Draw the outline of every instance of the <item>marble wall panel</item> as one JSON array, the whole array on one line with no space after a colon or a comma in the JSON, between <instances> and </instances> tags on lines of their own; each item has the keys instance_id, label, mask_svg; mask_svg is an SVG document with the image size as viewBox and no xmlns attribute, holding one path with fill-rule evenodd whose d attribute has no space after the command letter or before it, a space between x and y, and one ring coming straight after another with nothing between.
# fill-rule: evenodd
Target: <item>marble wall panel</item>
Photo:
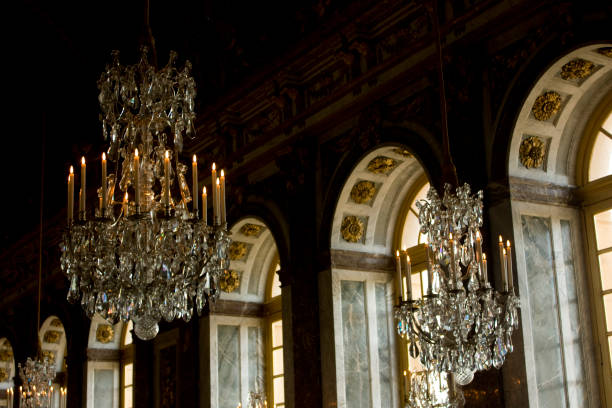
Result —
<instances>
[{"instance_id":1,"label":"marble wall panel","mask_svg":"<svg viewBox=\"0 0 612 408\"><path fill-rule=\"evenodd\" d=\"M227 325L219 325L217 328L218 352L218 408L235 408L241 400L240 377L241 379L239 332L239 326Z\"/></svg>"},{"instance_id":2,"label":"marble wall panel","mask_svg":"<svg viewBox=\"0 0 612 408\"><path fill-rule=\"evenodd\" d=\"M568 393L571 406L582 407L588 406L588 399L586 393L586 387L584 363L581 336L582 325L580 323L580 318L576 285L575 267L573 256L573 243L571 231L571 225L569 220L560 220L563 254L563 262L565 274L566 288L560 288L560 298L565 299L568 305L569 317L569 324L564 327L564 335L565 339L564 344L567 356L565 363L567 367L567 379Z\"/></svg>"},{"instance_id":3,"label":"marble wall panel","mask_svg":"<svg viewBox=\"0 0 612 408\"><path fill-rule=\"evenodd\" d=\"M524 242L526 264L530 266L527 276L529 291L530 317L532 321L534 350L539 408L555 408L567 406L561 344L561 337L559 323L559 314L553 253L551 224L550 219L534 216L522 215L521 219Z\"/></svg>"},{"instance_id":4,"label":"marble wall panel","mask_svg":"<svg viewBox=\"0 0 612 408\"><path fill-rule=\"evenodd\" d=\"M248 377L249 391L257 391L265 389L264 359L264 353L262 335L262 330L258 327L248 327Z\"/></svg>"},{"instance_id":5,"label":"marble wall panel","mask_svg":"<svg viewBox=\"0 0 612 408\"><path fill-rule=\"evenodd\" d=\"M346 406L352 408L371 408L370 383L370 373L368 349L367 319L365 307L365 282L353 281L341 281L341 288L342 325L343 331L344 363Z\"/></svg>"},{"instance_id":6,"label":"marble wall panel","mask_svg":"<svg viewBox=\"0 0 612 408\"><path fill-rule=\"evenodd\" d=\"M389 314L387 298L387 285L384 283L376 283L375 288L376 312L376 323L378 343L378 358L379 372L380 394L381 407L391 407L392 402L391 367L391 349L389 339L388 316Z\"/></svg>"},{"instance_id":7,"label":"marble wall panel","mask_svg":"<svg viewBox=\"0 0 612 408\"><path fill-rule=\"evenodd\" d=\"M94 408L113 408L114 381L114 371L111 369L94 369Z\"/></svg>"}]
</instances>

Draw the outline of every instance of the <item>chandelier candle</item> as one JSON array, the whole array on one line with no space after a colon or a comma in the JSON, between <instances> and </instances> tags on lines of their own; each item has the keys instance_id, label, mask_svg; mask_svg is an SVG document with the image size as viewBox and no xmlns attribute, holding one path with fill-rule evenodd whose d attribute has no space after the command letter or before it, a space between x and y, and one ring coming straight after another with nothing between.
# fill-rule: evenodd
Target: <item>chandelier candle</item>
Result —
<instances>
[{"instance_id":1,"label":"chandelier candle","mask_svg":"<svg viewBox=\"0 0 612 408\"><path fill-rule=\"evenodd\" d=\"M107 177L107 164L106 155L103 151L102 155L102 159L101 163L102 167L102 195L101 216L103 219L106 215L107 202L108 202L107 196L108 192Z\"/></svg>"},{"instance_id":2,"label":"chandelier candle","mask_svg":"<svg viewBox=\"0 0 612 408\"><path fill-rule=\"evenodd\" d=\"M220 181L219 177L216 178L215 193L215 203L214 203L216 208L215 215L215 225L219 225L221 224L220 209Z\"/></svg>"},{"instance_id":3,"label":"chandelier candle","mask_svg":"<svg viewBox=\"0 0 612 408\"><path fill-rule=\"evenodd\" d=\"M508 283L509 291L513 292L513 277L512 262L512 258L511 245L509 240L507 240L506 248L507 256L507 263Z\"/></svg>"},{"instance_id":4,"label":"chandelier candle","mask_svg":"<svg viewBox=\"0 0 612 408\"><path fill-rule=\"evenodd\" d=\"M73 220L74 198L74 169L71 165L68 178L68 198L67 219L68 225L72 225L71 224Z\"/></svg>"},{"instance_id":5,"label":"chandelier candle","mask_svg":"<svg viewBox=\"0 0 612 408\"><path fill-rule=\"evenodd\" d=\"M220 172L220 195L219 193L220 201L220 216L221 220L220 225L222 225L226 223L226 215L225 194L225 177L223 168Z\"/></svg>"},{"instance_id":6,"label":"chandelier candle","mask_svg":"<svg viewBox=\"0 0 612 408\"><path fill-rule=\"evenodd\" d=\"M202 192L202 220L204 225L207 225L207 195L206 188L204 185Z\"/></svg>"},{"instance_id":7,"label":"chandelier candle","mask_svg":"<svg viewBox=\"0 0 612 408\"><path fill-rule=\"evenodd\" d=\"M136 214L140 214L140 160L137 147L134 152L134 180L135 198L135 202Z\"/></svg>"},{"instance_id":8,"label":"chandelier candle","mask_svg":"<svg viewBox=\"0 0 612 408\"><path fill-rule=\"evenodd\" d=\"M216 163L213 163L212 166L212 190L213 212L213 224L217 225L217 213L218 209L216 204L217 202L217 196L215 184L217 179Z\"/></svg>"},{"instance_id":9,"label":"chandelier candle","mask_svg":"<svg viewBox=\"0 0 612 408\"><path fill-rule=\"evenodd\" d=\"M166 208L166 212L168 212L170 204L170 165L169 152L170 151L166 150L164 160L164 204Z\"/></svg>"},{"instance_id":10,"label":"chandelier candle","mask_svg":"<svg viewBox=\"0 0 612 408\"><path fill-rule=\"evenodd\" d=\"M411 271L411 266L410 259L406 251L402 251L401 263L402 283L403 281L405 286L403 289L404 301L410 302L412 299Z\"/></svg>"},{"instance_id":11,"label":"chandelier candle","mask_svg":"<svg viewBox=\"0 0 612 408\"><path fill-rule=\"evenodd\" d=\"M193 209L194 217L198 217L198 177L197 162L197 158L194 153L192 164L192 180L193 202Z\"/></svg>"},{"instance_id":12,"label":"chandelier candle","mask_svg":"<svg viewBox=\"0 0 612 408\"><path fill-rule=\"evenodd\" d=\"M403 281L401 263L400 255L400 251L396 249L396 271L398 282L398 289L400 292L399 300L401 303L402 299L402 296L404 292L403 287Z\"/></svg>"},{"instance_id":13,"label":"chandelier candle","mask_svg":"<svg viewBox=\"0 0 612 408\"><path fill-rule=\"evenodd\" d=\"M81 160L81 185L79 205L79 216L81 220L85 220L86 196L86 166L85 157L83 156Z\"/></svg>"},{"instance_id":14,"label":"chandelier candle","mask_svg":"<svg viewBox=\"0 0 612 408\"><path fill-rule=\"evenodd\" d=\"M503 292L508 290L507 278L507 274L506 267L507 267L506 254L503 243L503 239L501 235L499 235L499 245L498 243L501 268L502 288Z\"/></svg>"}]
</instances>

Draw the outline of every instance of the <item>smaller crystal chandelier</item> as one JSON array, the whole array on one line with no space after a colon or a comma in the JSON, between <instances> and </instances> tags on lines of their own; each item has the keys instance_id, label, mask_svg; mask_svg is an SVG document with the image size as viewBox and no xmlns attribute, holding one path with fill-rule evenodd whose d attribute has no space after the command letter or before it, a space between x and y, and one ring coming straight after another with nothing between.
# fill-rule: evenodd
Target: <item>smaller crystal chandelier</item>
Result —
<instances>
[{"instance_id":1,"label":"smaller crystal chandelier","mask_svg":"<svg viewBox=\"0 0 612 408\"><path fill-rule=\"evenodd\" d=\"M90 318L96 313L110 322L134 320L134 333L141 339L149 340L157 335L161 318L171 321L178 317L189 322L195 308L199 315L208 301L213 301L219 296L218 281L229 264L228 248L230 241L225 212L225 175L222 169L218 178L216 167L212 165L213 223L209 225L207 219L207 195L205 187L202 194L202 212L200 217L198 191L198 164L195 154L191 166L192 186L187 181L187 166L179 161L184 136L193 137L195 86L188 60L183 70L175 68L176 53L171 52L168 64L159 70L148 63L147 47L143 47L140 62L126 67L120 64L118 52L113 52L113 61L102 74L98 83L103 135L111 144L101 160L101 185L92 218L88 217L86 206L86 163L83 157L81 166L78 218L74 218L74 171L71 167L68 179L68 225L63 237L61 265L70 282L68 301L79 302ZM107 172L107 160L112 169Z\"/></svg>"},{"instance_id":2,"label":"smaller crystal chandelier","mask_svg":"<svg viewBox=\"0 0 612 408\"><path fill-rule=\"evenodd\" d=\"M455 386L453 379L446 373L440 373L433 370L426 370L418 372L412 373L408 377L406 371L404 372L405 386L408 391L406 402L406 408L461 408L465 405L465 400L461 389Z\"/></svg>"},{"instance_id":3,"label":"smaller crystal chandelier","mask_svg":"<svg viewBox=\"0 0 612 408\"><path fill-rule=\"evenodd\" d=\"M55 391L52 383L56 376L56 372L52 362L46 357L33 360L29 356L24 365L18 364L19 375L23 384L20 388L20 397L19 408L50 408L52 405Z\"/></svg>"}]
</instances>

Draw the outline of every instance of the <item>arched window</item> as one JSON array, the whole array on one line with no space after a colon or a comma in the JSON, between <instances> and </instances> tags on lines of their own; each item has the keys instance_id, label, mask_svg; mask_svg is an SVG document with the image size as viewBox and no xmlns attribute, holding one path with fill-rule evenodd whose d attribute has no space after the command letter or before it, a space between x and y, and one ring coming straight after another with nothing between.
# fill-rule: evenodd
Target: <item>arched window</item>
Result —
<instances>
[{"instance_id":1,"label":"arched window","mask_svg":"<svg viewBox=\"0 0 612 408\"><path fill-rule=\"evenodd\" d=\"M268 382L267 393L271 402L271 406L281 408L285 406L284 389L284 375L283 342L282 311L280 279L278 273L280 270L280 264L277 259L273 264L268 275L268 291L265 306L267 334L267 366L271 368L268 371Z\"/></svg>"},{"instance_id":2,"label":"arched window","mask_svg":"<svg viewBox=\"0 0 612 408\"><path fill-rule=\"evenodd\" d=\"M43 323L39 331L39 336L41 343L41 348L43 357L47 357L55 366L56 374L53 385L54 389L58 390L62 387L66 387L67 383L67 371L66 367L67 349L67 341L64 326L60 319L55 316L49 316ZM60 407L60 393L55 392L52 407Z\"/></svg>"},{"instance_id":3,"label":"arched window","mask_svg":"<svg viewBox=\"0 0 612 408\"><path fill-rule=\"evenodd\" d=\"M604 391L604 398L610 403L612 399L612 92L600 105L591 119L591 126L587 126L587 133L584 138L587 145L586 150L590 160L584 164L583 174L587 175L585 182L580 191L583 204L586 227L589 267L592 293L591 302L593 310L596 342L600 352L596 354L601 372L600 385Z\"/></svg>"},{"instance_id":4,"label":"arched window","mask_svg":"<svg viewBox=\"0 0 612 408\"><path fill-rule=\"evenodd\" d=\"M13 401L14 384L13 380L15 375L15 364L13 350L9 341L5 338L0 338L0 407L13 407L9 404Z\"/></svg>"}]
</instances>

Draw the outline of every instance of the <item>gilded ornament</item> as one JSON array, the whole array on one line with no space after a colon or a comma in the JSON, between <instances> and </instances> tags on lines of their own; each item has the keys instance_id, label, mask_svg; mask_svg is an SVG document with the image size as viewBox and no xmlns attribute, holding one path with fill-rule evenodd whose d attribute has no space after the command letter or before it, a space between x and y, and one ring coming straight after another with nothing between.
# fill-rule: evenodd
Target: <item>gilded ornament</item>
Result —
<instances>
[{"instance_id":1,"label":"gilded ornament","mask_svg":"<svg viewBox=\"0 0 612 408\"><path fill-rule=\"evenodd\" d=\"M382 156L378 156L370 161L367 167L368 171L369 171L375 174L388 174L397 166L397 162L391 158Z\"/></svg>"},{"instance_id":2,"label":"gilded ornament","mask_svg":"<svg viewBox=\"0 0 612 408\"><path fill-rule=\"evenodd\" d=\"M0 368L0 383L8 381L9 377L9 375L7 369L3 368Z\"/></svg>"},{"instance_id":3,"label":"gilded ornament","mask_svg":"<svg viewBox=\"0 0 612 408\"><path fill-rule=\"evenodd\" d=\"M96 333L96 340L101 343L106 344L112 342L114 338L114 330L112 325L106 324L100 324L97 326Z\"/></svg>"},{"instance_id":4,"label":"gilded ornament","mask_svg":"<svg viewBox=\"0 0 612 408\"><path fill-rule=\"evenodd\" d=\"M341 227L341 232L342 236L345 241L354 243L359 242L362 238L364 231L364 224L362 220L355 216L346 216L343 220Z\"/></svg>"},{"instance_id":5,"label":"gilded ornament","mask_svg":"<svg viewBox=\"0 0 612 408\"><path fill-rule=\"evenodd\" d=\"M524 139L521 143L519 151L519 158L521 163L528 169L533 168L538 168L542 166L544 161L545 155L545 143L540 138L533 136Z\"/></svg>"},{"instance_id":6,"label":"gilded ornament","mask_svg":"<svg viewBox=\"0 0 612 408\"><path fill-rule=\"evenodd\" d=\"M406 150L408 149L399 148L395 148L394 147L393 152L402 156L406 158L412 158L413 156L410 151Z\"/></svg>"},{"instance_id":7,"label":"gilded ornament","mask_svg":"<svg viewBox=\"0 0 612 408\"><path fill-rule=\"evenodd\" d=\"M53 327L63 327L63 325L60 319L59 318L55 318L51 321L50 325Z\"/></svg>"},{"instance_id":8,"label":"gilded ornament","mask_svg":"<svg viewBox=\"0 0 612 408\"><path fill-rule=\"evenodd\" d=\"M237 271L231 270L226 270L220 280L219 284L222 291L229 293L233 292L240 287L240 275Z\"/></svg>"},{"instance_id":9,"label":"gilded ornament","mask_svg":"<svg viewBox=\"0 0 612 408\"><path fill-rule=\"evenodd\" d=\"M561 71L561 75L562 79L567 80L583 79L591 75L594 65L592 62L582 59L578 58L570 61L563 66Z\"/></svg>"},{"instance_id":10,"label":"gilded ornament","mask_svg":"<svg viewBox=\"0 0 612 408\"><path fill-rule=\"evenodd\" d=\"M240 232L244 235L250 237L258 237L261 233L263 231L264 227L260 225L248 223L246 223L241 227Z\"/></svg>"},{"instance_id":11,"label":"gilded ornament","mask_svg":"<svg viewBox=\"0 0 612 408\"><path fill-rule=\"evenodd\" d=\"M558 113L561 106L561 95L554 91L550 91L541 95L536 99L534 104L532 108L532 112L535 118L540 121L544 121L548 120L557 113Z\"/></svg>"},{"instance_id":12,"label":"gilded ornament","mask_svg":"<svg viewBox=\"0 0 612 408\"><path fill-rule=\"evenodd\" d=\"M54 364L55 362L55 352L48 350L42 350L42 355L43 359L48 359L49 363Z\"/></svg>"},{"instance_id":13,"label":"gilded ornament","mask_svg":"<svg viewBox=\"0 0 612 408\"><path fill-rule=\"evenodd\" d=\"M612 47L602 47L597 50L597 52L607 57L612 58Z\"/></svg>"},{"instance_id":14,"label":"gilded ornament","mask_svg":"<svg viewBox=\"0 0 612 408\"><path fill-rule=\"evenodd\" d=\"M234 261L243 259L246 256L247 252L247 248L246 243L238 241L235 241L230 244L229 250L229 254L230 260L234 260Z\"/></svg>"},{"instance_id":15,"label":"gilded ornament","mask_svg":"<svg viewBox=\"0 0 612 408\"><path fill-rule=\"evenodd\" d=\"M355 184L351 190L350 196L353 201L359 204L365 204L370 202L374 196L376 191L375 183L365 180L359 182Z\"/></svg>"},{"instance_id":16,"label":"gilded ornament","mask_svg":"<svg viewBox=\"0 0 612 408\"><path fill-rule=\"evenodd\" d=\"M11 350L1 350L0 353L0 361L3 362L7 362L12 361L13 357L13 354Z\"/></svg>"},{"instance_id":17,"label":"gilded ornament","mask_svg":"<svg viewBox=\"0 0 612 408\"><path fill-rule=\"evenodd\" d=\"M47 343L54 343L58 344L60 341L62 333L61 331L51 330L47 330L49 331L46 331L43 337L43 341Z\"/></svg>"}]
</instances>

